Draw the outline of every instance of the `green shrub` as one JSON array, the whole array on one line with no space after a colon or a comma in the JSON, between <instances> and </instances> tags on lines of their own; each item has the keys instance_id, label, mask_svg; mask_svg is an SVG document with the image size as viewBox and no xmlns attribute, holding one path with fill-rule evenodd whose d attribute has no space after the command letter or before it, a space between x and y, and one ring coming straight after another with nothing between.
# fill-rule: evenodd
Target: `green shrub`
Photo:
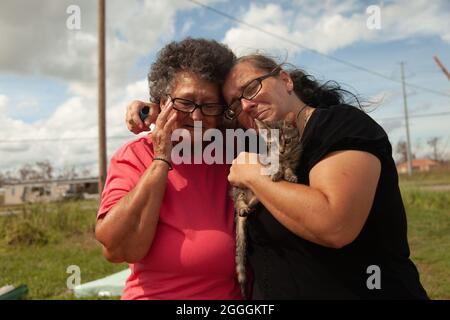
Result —
<instances>
[{"instance_id":1,"label":"green shrub","mask_svg":"<svg viewBox=\"0 0 450 320\"><path fill-rule=\"evenodd\" d=\"M427 191L415 189L402 189L402 197L406 208L407 207L412 207L424 209L439 210L446 210L450 212L450 192Z\"/></svg>"},{"instance_id":2,"label":"green shrub","mask_svg":"<svg viewBox=\"0 0 450 320\"><path fill-rule=\"evenodd\" d=\"M64 202L49 204L27 204L17 209L15 213L4 217L0 217L0 241L10 246L29 245L41 245L49 243L58 243L61 239L75 235L79 235L87 233L93 234L95 226L95 216L96 202Z\"/></svg>"},{"instance_id":3,"label":"green shrub","mask_svg":"<svg viewBox=\"0 0 450 320\"><path fill-rule=\"evenodd\" d=\"M19 221L11 225L11 227L5 230L5 241L8 245L13 246L19 246L42 245L46 245L49 241L49 237L46 231L39 227L35 225L31 222L26 220L19 220Z\"/></svg>"}]
</instances>

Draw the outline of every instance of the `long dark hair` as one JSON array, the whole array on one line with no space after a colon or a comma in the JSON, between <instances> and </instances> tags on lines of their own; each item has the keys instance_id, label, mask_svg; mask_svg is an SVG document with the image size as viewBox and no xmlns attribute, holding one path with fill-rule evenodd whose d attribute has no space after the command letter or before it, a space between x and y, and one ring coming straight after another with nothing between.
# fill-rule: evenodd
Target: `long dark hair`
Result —
<instances>
[{"instance_id":1,"label":"long dark hair","mask_svg":"<svg viewBox=\"0 0 450 320\"><path fill-rule=\"evenodd\" d=\"M287 63L278 63L273 59L265 55L257 53L240 57L235 61L235 65L244 62L248 62L258 69L269 72L278 69L282 70L284 66L289 66L286 70L289 74L294 84L294 90L298 97L307 105L314 108L327 108L333 105L344 104L354 105L362 109L364 106L361 105L360 100L356 95L349 91L341 88L341 86L335 81L328 81L321 83L313 76L302 70L297 68L291 64Z\"/></svg>"}]
</instances>

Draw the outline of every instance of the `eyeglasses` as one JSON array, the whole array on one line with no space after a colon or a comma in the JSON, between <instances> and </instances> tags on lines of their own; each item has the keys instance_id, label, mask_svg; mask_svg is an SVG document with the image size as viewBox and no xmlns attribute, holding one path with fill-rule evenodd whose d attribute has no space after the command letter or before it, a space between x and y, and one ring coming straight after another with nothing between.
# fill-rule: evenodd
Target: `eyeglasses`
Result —
<instances>
[{"instance_id":1,"label":"eyeglasses","mask_svg":"<svg viewBox=\"0 0 450 320\"><path fill-rule=\"evenodd\" d=\"M280 67L277 67L269 73L260 77L251 80L248 84L244 86L242 93L229 107L226 111L225 115L228 119L232 119L238 116L242 110L242 99L251 100L259 93L262 88L262 81L267 78L277 75L280 71Z\"/></svg>"},{"instance_id":2,"label":"eyeglasses","mask_svg":"<svg viewBox=\"0 0 450 320\"><path fill-rule=\"evenodd\" d=\"M213 103L197 104L190 100L179 98L172 98L169 94L168 96L173 103L173 108L178 111L186 113L193 113L198 107L204 116L217 116L223 114L226 109L227 109L227 105L219 103Z\"/></svg>"}]
</instances>

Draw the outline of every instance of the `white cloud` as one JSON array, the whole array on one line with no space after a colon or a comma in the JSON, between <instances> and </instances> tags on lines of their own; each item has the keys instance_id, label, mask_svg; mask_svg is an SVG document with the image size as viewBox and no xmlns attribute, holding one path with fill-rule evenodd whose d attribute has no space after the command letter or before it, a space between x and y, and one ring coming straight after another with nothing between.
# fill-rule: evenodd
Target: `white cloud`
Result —
<instances>
[{"instance_id":1,"label":"white cloud","mask_svg":"<svg viewBox=\"0 0 450 320\"><path fill-rule=\"evenodd\" d=\"M379 123L383 128L389 136L391 135L394 130L401 129L403 126L403 121L400 119L394 119L390 120L384 120L379 122Z\"/></svg>"},{"instance_id":2,"label":"white cloud","mask_svg":"<svg viewBox=\"0 0 450 320\"><path fill-rule=\"evenodd\" d=\"M0 70L20 74L39 74L57 77L69 80L92 80L93 74L91 66L95 58L94 51L96 41L92 35L95 31L95 2L87 0L70 1L66 0L56 1L41 1L7 0L0 3L0 28L2 32L2 40L0 47L2 54L0 58ZM67 30L66 23L67 16L66 9L69 5L75 3L81 7L82 30L78 31Z\"/></svg>"},{"instance_id":3,"label":"white cloud","mask_svg":"<svg viewBox=\"0 0 450 320\"><path fill-rule=\"evenodd\" d=\"M369 98L369 102L373 103L376 106L382 105L386 105L390 103L395 99L398 97L399 93L398 91L392 91L384 90L380 92L379 92L371 97Z\"/></svg>"},{"instance_id":4,"label":"white cloud","mask_svg":"<svg viewBox=\"0 0 450 320\"><path fill-rule=\"evenodd\" d=\"M35 109L38 108L40 103L39 102L37 99L31 98L27 99L27 98L20 101L17 106L18 109L21 110L33 108Z\"/></svg>"},{"instance_id":5,"label":"white cloud","mask_svg":"<svg viewBox=\"0 0 450 320\"><path fill-rule=\"evenodd\" d=\"M0 112L1 114L5 114L7 109L8 99L9 98L5 95L1 95L0 93Z\"/></svg>"},{"instance_id":6,"label":"white cloud","mask_svg":"<svg viewBox=\"0 0 450 320\"><path fill-rule=\"evenodd\" d=\"M12 140L17 142L0 141L0 170L11 169L17 169L26 163L30 164L47 159L58 168L75 166L89 168L92 173L96 175L98 148L97 109L96 96L92 97L92 92L86 92L84 88L71 87L71 92L80 94L71 97L59 106L55 110L48 118L32 123L26 123L20 120L15 120L6 116L0 118L0 134L3 140ZM107 140L109 157L122 145L127 141L136 137L126 129L124 118L126 105L133 99L148 99L147 80L139 80L128 85L124 90L125 94L107 106L107 136L112 138ZM6 95L0 95L0 112L4 114L8 107L9 99Z\"/></svg>"},{"instance_id":7,"label":"white cloud","mask_svg":"<svg viewBox=\"0 0 450 320\"><path fill-rule=\"evenodd\" d=\"M307 47L324 53L328 53L361 41L375 41L382 42L408 38L418 36L439 36L442 40L450 42L450 21L448 17L450 13L450 7L447 0L432 1L418 0L412 1L402 0L389 3L381 7L381 30L369 30L366 25L368 16L365 6L352 0L341 1L331 0L326 2L300 1L292 3L293 7L288 10L277 4L269 4L263 5L251 4L248 10L238 17L240 20ZM276 52L282 48L287 49L292 53L300 52L302 48L265 34L243 25L237 25L227 31L223 41L240 54L245 54L252 50L259 49L270 50Z\"/></svg>"},{"instance_id":8,"label":"white cloud","mask_svg":"<svg viewBox=\"0 0 450 320\"><path fill-rule=\"evenodd\" d=\"M59 168L75 165L89 165L95 174L97 161L97 89L96 85L97 65L97 1L87 0L43 0L39 1L17 0L2 0L0 4L0 30L2 30L2 40L0 44L0 72L18 75L39 77L43 79L50 77L63 81L67 86L68 99L54 109L49 117L30 124L7 116L0 117L0 136L4 139L25 141L0 143L0 170L19 167L24 164L48 159ZM106 44L107 70L107 136L120 137L108 140L108 156L126 141L135 137L127 131L124 121L125 108L132 99L148 100L147 80L136 80L130 75L139 60L153 51L159 50L163 43L173 38L176 13L181 10L189 10L198 7L185 0L156 1L152 0L136 0L132 1L108 0L106 4L107 34ZM66 26L66 7L76 4L81 8L81 30L68 30ZM9 100L6 95L0 95L0 112L5 115L9 109L18 107L8 105ZM64 139L59 141L51 139Z\"/></svg>"},{"instance_id":9,"label":"white cloud","mask_svg":"<svg viewBox=\"0 0 450 320\"><path fill-rule=\"evenodd\" d=\"M298 49L294 46L290 45L283 41L246 26L238 26L228 30L223 41L225 43L238 54L244 54L252 52L256 50L268 50L278 48L285 51L292 51ZM252 4L249 9L241 19L249 24L257 26L264 30L268 30L272 33L289 38L290 32L285 22L293 12L288 11L284 12L280 6L275 4L269 4L265 6L260 6Z\"/></svg>"},{"instance_id":10,"label":"white cloud","mask_svg":"<svg viewBox=\"0 0 450 320\"><path fill-rule=\"evenodd\" d=\"M4 115L0 119L1 136L0 151L1 155L0 160L0 168L4 169L13 165L17 162L17 157L21 157L19 154L31 148L27 142L10 142L6 143L4 140L8 139L11 140L13 135L18 132L22 132L28 129L28 127L23 121L10 119L6 116L6 112L9 104L9 98L5 95L0 95L0 113ZM11 155L15 155L14 157Z\"/></svg>"},{"instance_id":11,"label":"white cloud","mask_svg":"<svg viewBox=\"0 0 450 320\"><path fill-rule=\"evenodd\" d=\"M191 29L194 23L193 19L188 19L183 25L180 32L181 35L186 35Z\"/></svg>"},{"instance_id":12,"label":"white cloud","mask_svg":"<svg viewBox=\"0 0 450 320\"><path fill-rule=\"evenodd\" d=\"M97 74L97 1L87 0L43 0L39 1L17 0L2 0L0 4L0 30L2 30L2 40L0 44L0 71L9 73L53 77L73 83L79 88L83 86L89 88L95 85ZM174 32L175 15L178 11L196 8L192 3L182 0L159 1L151 0L135 0L131 1L110 0L106 2L106 38L107 84L110 92L114 92L119 88L124 88L132 79L130 73L136 65L138 59L161 47L161 42L173 38ZM70 4L80 6L81 30L69 30L66 25L66 21L70 15L65 11Z\"/></svg>"}]
</instances>

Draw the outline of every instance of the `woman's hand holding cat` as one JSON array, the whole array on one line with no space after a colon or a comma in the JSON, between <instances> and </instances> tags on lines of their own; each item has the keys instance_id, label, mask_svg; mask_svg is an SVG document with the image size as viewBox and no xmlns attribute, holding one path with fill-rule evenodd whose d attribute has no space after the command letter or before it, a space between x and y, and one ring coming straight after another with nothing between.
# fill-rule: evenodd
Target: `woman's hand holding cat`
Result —
<instances>
[{"instance_id":1,"label":"woman's hand holding cat","mask_svg":"<svg viewBox=\"0 0 450 320\"><path fill-rule=\"evenodd\" d=\"M263 171L263 167L259 160L259 155L255 153L241 152L237 157L237 158L233 160L228 179L231 185L243 188L249 188L252 180L261 176Z\"/></svg>"}]
</instances>

